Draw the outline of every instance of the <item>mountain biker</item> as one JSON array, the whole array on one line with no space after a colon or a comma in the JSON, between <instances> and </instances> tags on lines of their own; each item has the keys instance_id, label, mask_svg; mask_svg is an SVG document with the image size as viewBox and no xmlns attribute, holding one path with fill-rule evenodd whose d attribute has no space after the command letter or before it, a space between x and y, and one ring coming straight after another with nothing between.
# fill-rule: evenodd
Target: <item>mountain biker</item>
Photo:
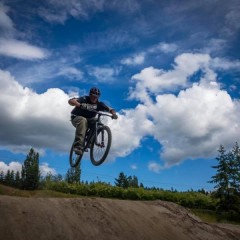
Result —
<instances>
[{"instance_id":1,"label":"mountain biker","mask_svg":"<svg viewBox=\"0 0 240 240\"><path fill-rule=\"evenodd\" d=\"M89 92L89 94L90 95L77 98L73 98L68 101L68 102L71 106L75 106L75 107L71 112L71 119L72 125L76 128L75 135L75 139L74 150L76 154L81 155L82 155L83 151L83 147L85 135L88 128L89 127L93 126L95 120L96 114L95 112L87 111L90 110L101 111L110 112L112 115L113 119L117 119L118 117L115 110L102 102L98 101L101 94L99 89L95 87L92 87Z\"/></svg>"}]
</instances>

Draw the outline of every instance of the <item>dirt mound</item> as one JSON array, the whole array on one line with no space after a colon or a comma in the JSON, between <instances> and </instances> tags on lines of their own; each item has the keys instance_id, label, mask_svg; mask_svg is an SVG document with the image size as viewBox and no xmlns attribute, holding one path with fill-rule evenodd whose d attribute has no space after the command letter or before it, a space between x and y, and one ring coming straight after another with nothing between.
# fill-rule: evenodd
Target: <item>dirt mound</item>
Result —
<instances>
[{"instance_id":1,"label":"dirt mound","mask_svg":"<svg viewBox=\"0 0 240 240\"><path fill-rule=\"evenodd\" d=\"M209 224L203 222L184 208L173 203L158 201L137 201L117 200L98 198L29 198L6 196L0 196L0 239L9 240L28 240L36 239L41 240L56 239L60 240L87 239L109 240L120 239L144 239L148 240L152 239L165 240L186 240L191 239L196 240L200 239L223 240L240 240L240 226L217 225Z\"/></svg>"}]
</instances>

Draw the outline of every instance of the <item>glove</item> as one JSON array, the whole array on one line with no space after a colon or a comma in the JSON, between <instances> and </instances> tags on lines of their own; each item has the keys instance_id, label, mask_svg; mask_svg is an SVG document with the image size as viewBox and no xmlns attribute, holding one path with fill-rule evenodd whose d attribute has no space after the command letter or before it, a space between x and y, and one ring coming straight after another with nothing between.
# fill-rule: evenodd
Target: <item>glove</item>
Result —
<instances>
[{"instance_id":1,"label":"glove","mask_svg":"<svg viewBox=\"0 0 240 240\"><path fill-rule=\"evenodd\" d=\"M88 109L88 104L86 103L81 103L81 106L79 106L83 109Z\"/></svg>"},{"instance_id":2,"label":"glove","mask_svg":"<svg viewBox=\"0 0 240 240\"><path fill-rule=\"evenodd\" d=\"M115 119L119 118L118 117L118 115L116 114L112 114L112 118Z\"/></svg>"}]
</instances>

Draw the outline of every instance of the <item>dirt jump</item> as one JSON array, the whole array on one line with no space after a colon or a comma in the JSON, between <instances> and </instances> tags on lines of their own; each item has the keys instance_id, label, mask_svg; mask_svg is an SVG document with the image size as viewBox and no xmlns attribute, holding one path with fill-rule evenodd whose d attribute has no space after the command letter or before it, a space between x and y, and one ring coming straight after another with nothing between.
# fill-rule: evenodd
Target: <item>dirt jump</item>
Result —
<instances>
[{"instance_id":1,"label":"dirt jump","mask_svg":"<svg viewBox=\"0 0 240 240\"><path fill-rule=\"evenodd\" d=\"M162 201L138 201L118 200L99 198L33 198L9 196L2 195L0 198L0 239L9 240L46 240L50 239L67 240L79 239L116 240L122 239L126 240L141 239L152 240L150 239L165 240L240 240L240 225L210 224L202 221L188 210L176 204Z\"/></svg>"}]
</instances>

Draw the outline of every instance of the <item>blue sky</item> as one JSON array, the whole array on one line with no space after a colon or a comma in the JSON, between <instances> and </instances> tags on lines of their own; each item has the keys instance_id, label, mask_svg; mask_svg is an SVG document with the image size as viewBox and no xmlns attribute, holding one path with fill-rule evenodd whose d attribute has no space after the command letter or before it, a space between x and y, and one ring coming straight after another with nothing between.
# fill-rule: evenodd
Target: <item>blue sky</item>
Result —
<instances>
[{"instance_id":1,"label":"blue sky","mask_svg":"<svg viewBox=\"0 0 240 240\"><path fill-rule=\"evenodd\" d=\"M101 100L115 108L119 116L117 121L110 120L106 123L112 128L113 140L111 151L107 162L97 168L91 165L87 153L82 162L82 180L94 181L99 180L113 183L122 170L128 176L136 175L145 186L154 186L168 189L172 187L181 190L204 188L211 191L214 186L206 182L216 173L211 167L216 164L217 149L221 143L228 149L232 148L236 141L239 142L240 118L239 84L240 80L240 38L240 4L238 0L194 1L195 0L172 1L142 0L111 1L103 0L70 0L62 2L55 0L27 1L18 0L0 0L0 105L1 109L0 126L0 170L19 170L30 148L34 147L40 154L41 171L43 175L50 171L54 174L65 174L69 168L68 153L74 134L74 129L69 120L72 107L67 104L69 97L87 94L91 86L98 86L102 92Z\"/></svg>"}]
</instances>

